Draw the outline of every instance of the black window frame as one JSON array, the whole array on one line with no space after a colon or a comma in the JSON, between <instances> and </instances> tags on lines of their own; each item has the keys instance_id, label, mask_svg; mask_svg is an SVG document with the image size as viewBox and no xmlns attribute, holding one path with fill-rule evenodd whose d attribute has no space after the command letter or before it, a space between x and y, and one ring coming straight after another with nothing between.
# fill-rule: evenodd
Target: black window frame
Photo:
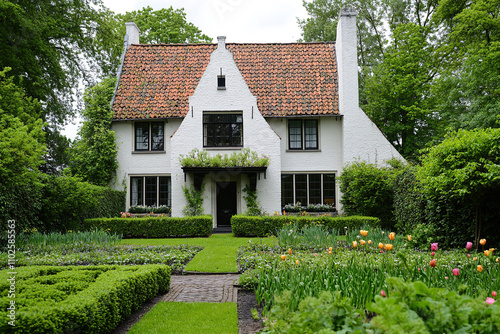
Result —
<instances>
[{"instance_id":1,"label":"black window frame","mask_svg":"<svg viewBox=\"0 0 500 334\"><path fill-rule=\"evenodd\" d=\"M293 205L298 202L301 202L301 205L306 206L312 204L327 204L336 206L336 189L335 185L336 179L336 173L333 172L329 173L281 173L281 201L282 207L289 204ZM318 198L317 194L318 190L318 184L320 194L319 201L311 201L311 197ZM318 176L320 177L318 181Z\"/></svg>"},{"instance_id":2,"label":"black window frame","mask_svg":"<svg viewBox=\"0 0 500 334\"><path fill-rule=\"evenodd\" d=\"M207 148L230 147L243 147L243 116L242 112L203 112L203 147ZM239 128L240 135L237 137L234 136L235 126ZM221 136L220 129L226 127L227 134ZM221 138L227 138L227 144L220 144Z\"/></svg>"},{"instance_id":3,"label":"black window frame","mask_svg":"<svg viewBox=\"0 0 500 334\"><path fill-rule=\"evenodd\" d=\"M165 142L165 121L149 121L147 122L135 122L134 127L134 151L139 151L145 152L149 151L154 152L164 152ZM139 136L139 129L143 134L147 129L147 134L145 135ZM138 145L144 146L145 142L148 148L138 148ZM140 138L142 139L141 141L137 140Z\"/></svg>"},{"instance_id":4,"label":"black window frame","mask_svg":"<svg viewBox=\"0 0 500 334\"><path fill-rule=\"evenodd\" d=\"M288 120L288 149L292 151L315 150L319 150L319 120L307 118L308 119L301 119L293 118ZM310 133L309 129L315 129L314 133ZM311 145L311 143L315 143L315 145Z\"/></svg>"},{"instance_id":5,"label":"black window frame","mask_svg":"<svg viewBox=\"0 0 500 334\"><path fill-rule=\"evenodd\" d=\"M171 207L172 199L172 185L171 176L165 176L150 175L146 176L130 176L130 206L150 206L157 207L163 205ZM141 187L137 189L137 196L134 196L134 180L137 180ZM137 198L137 202L134 203L135 197ZM154 188L152 182L154 179ZM149 183L149 189L148 186L148 181Z\"/></svg>"}]
</instances>

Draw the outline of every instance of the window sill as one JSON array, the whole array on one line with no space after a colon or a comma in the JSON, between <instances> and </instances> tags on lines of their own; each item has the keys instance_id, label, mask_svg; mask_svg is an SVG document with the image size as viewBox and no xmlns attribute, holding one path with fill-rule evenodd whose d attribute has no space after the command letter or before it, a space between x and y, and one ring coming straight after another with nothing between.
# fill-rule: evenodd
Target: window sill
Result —
<instances>
[{"instance_id":1,"label":"window sill","mask_svg":"<svg viewBox=\"0 0 500 334\"><path fill-rule=\"evenodd\" d=\"M204 147L204 149L208 151L225 150L240 150L244 147L239 146L237 147L229 147L223 146L225 147Z\"/></svg>"},{"instance_id":2,"label":"window sill","mask_svg":"<svg viewBox=\"0 0 500 334\"><path fill-rule=\"evenodd\" d=\"M307 150L292 150L288 149L287 148L286 153L312 153L321 152L321 149Z\"/></svg>"},{"instance_id":3,"label":"window sill","mask_svg":"<svg viewBox=\"0 0 500 334\"><path fill-rule=\"evenodd\" d=\"M164 154L167 152L163 150L164 151L132 151L132 154Z\"/></svg>"}]
</instances>

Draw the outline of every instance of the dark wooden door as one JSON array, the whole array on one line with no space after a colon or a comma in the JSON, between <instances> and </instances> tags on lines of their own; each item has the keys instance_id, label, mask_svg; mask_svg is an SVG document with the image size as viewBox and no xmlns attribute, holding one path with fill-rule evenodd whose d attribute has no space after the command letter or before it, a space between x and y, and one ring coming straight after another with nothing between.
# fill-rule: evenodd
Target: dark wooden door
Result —
<instances>
[{"instance_id":1,"label":"dark wooden door","mask_svg":"<svg viewBox=\"0 0 500 334\"><path fill-rule=\"evenodd\" d=\"M236 182L216 182L217 193L216 197L217 209L217 227L226 226L230 226L230 221L231 217L237 213L237 199Z\"/></svg>"}]
</instances>

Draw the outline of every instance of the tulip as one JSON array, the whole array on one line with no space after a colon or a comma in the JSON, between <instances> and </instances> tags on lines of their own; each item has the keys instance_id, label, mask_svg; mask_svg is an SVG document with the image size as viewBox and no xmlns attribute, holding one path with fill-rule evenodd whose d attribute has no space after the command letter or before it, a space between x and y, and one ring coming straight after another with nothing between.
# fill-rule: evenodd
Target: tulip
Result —
<instances>
[{"instance_id":1,"label":"tulip","mask_svg":"<svg viewBox=\"0 0 500 334\"><path fill-rule=\"evenodd\" d=\"M282 254L284 255L281 255L281 259L284 260L286 260L286 255Z\"/></svg>"},{"instance_id":2,"label":"tulip","mask_svg":"<svg viewBox=\"0 0 500 334\"><path fill-rule=\"evenodd\" d=\"M456 268L452 270L454 276L459 276L459 270L460 269Z\"/></svg>"},{"instance_id":3,"label":"tulip","mask_svg":"<svg viewBox=\"0 0 500 334\"><path fill-rule=\"evenodd\" d=\"M358 244L357 241L354 241L352 242L353 248L356 248Z\"/></svg>"},{"instance_id":4,"label":"tulip","mask_svg":"<svg viewBox=\"0 0 500 334\"><path fill-rule=\"evenodd\" d=\"M360 240L360 243L363 247L366 243L365 240Z\"/></svg>"},{"instance_id":5,"label":"tulip","mask_svg":"<svg viewBox=\"0 0 500 334\"><path fill-rule=\"evenodd\" d=\"M385 246L385 250L389 251L393 249L393 245L391 244L386 244Z\"/></svg>"},{"instance_id":6,"label":"tulip","mask_svg":"<svg viewBox=\"0 0 500 334\"><path fill-rule=\"evenodd\" d=\"M491 293L492 297L496 297L497 296L497 292L496 291L492 291Z\"/></svg>"},{"instance_id":7,"label":"tulip","mask_svg":"<svg viewBox=\"0 0 500 334\"><path fill-rule=\"evenodd\" d=\"M438 247L438 243L431 243L431 250L433 251L437 251Z\"/></svg>"},{"instance_id":8,"label":"tulip","mask_svg":"<svg viewBox=\"0 0 500 334\"><path fill-rule=\"evenodd\" d=\"M477 270L481 273L483 270L483 266L481 265L477 265Z\"/></svg>"},{"instance_id":9,"label":"tulip","mask_svg":"<svg viewBox=\"0 0 500 334\"><path fill-rule=\"evenodd\" d=\"M435 254L435 252L433 252L432 251L431 256L434 256Z\"/></svg>"},{"instance_id":10,"label":"tulip","mask_svg":"<svg viewBox=\"0 0 500 334\"><path fill-rule=\"evenodd\" d=\"M290 249L289 247L288 252L291 256L292 252L291 247Z\"/></svg>"},{"instance_id":11,"label":"tulip","mask_svg":"<svg viewBox=\"0 0 500 334\"><path fill-rule=\"evenodd\" d=\"M395 234L396 233L392 232L390 233L389 234L389 238L391 241L395 239Z\"/></svg>"},{"instance_id":12,"label":"tulip","mask_svg":"<svg viewBox=\"0 0 500 334\"><path fill-rule=\"evenodd\" d=\"M486 303L490 305L492 305L495 301L493 298L489 297L486 298Z\"/></svg>"},{"instance_id":13,"label":"tulip","mask_svg":"<svg viewBox=\"0 0 500 334\"><path fill-rule=\"evenodd\" d=\"M492 255L493 255L493 253L495 250L495 248L490 248L489 250Z\"/></svg>"},{"instance_id":14,"label":"tulip","mask_svg":"<svg viewBox=\"0 0 500 334\"><path fill-rule=\"evenodd\" d=\"M480 239L480 243L483 247L485 245L486 241L486 239Z\"/></svg>"},{"instance_id":15,"label":"tulip","mask_svg":"<svg viewBox=\"0 0 500 334\"><path fill-rule=\"evenodd\" d=\"M412 236L410 235L407 236L408 240L408 241L412 241Z\"/></svg>"},{"instance_id":16,"label":"tulip","mask_svg":"<svg viewBox=\"0 0 500 334\"><path fill-rule=\"evenodd\" d=\"M496 260L497 264L500 260L498 257Z\"/></svg>"},{"instance_id":17,"label":"tulip","mask_svg":"<svg viewBox=\"0 0 500 334\"><path fill-rule=\"evenodd\" d=\"M330 251L329 249L328 254L330 254L331 256L332 252L331 249Z\"/></svg>"},{"instance_id":18,"label":"tulip","mask_svg":"<svg viewBox=\"0 0 500 334\"><path fill-rule=\"evenodd\" d=\"M432 259L430 262L430 266L433 267L437 266L436 265L436 259Z\"/></svg>"},{"instance_id":19,"label":"tulip","mask_svg":"<svg viewBox=\"0 0 500 334\"><path fill-rule=\"evenodd\" d=\"M489 250L485 250L484 252L485 256L489 257L488 256L490 255L490 251Z\"/></svg>"},{"instance_id":20,"label":"tulip","mask_svg":"<svg viewBox=\"0 0 500 334\"><path fill-rule=\"evenodd\" d=\"M384 244L383 243L379 243L378 246L380 249L384 248Z\"/></svg>"},{"instance_id":21,"label":"tulip","mask_svg":"<svg viewBox=\"0 0 500 334\"><path fill-rule=\"evenodd\" d=\"M368 233L368 231L364 230L360 230L360 234L364 237L366 237Z\"/></svg>"},{"instance_id":22,"label":"tulip","mask_svg":"<svg viewBox=\"0 0 500 334\"><path fill-rule=\"evenodd\" d=\"M386 294L384 290L381 290L380 294L384 299L386 296Z\"/></svg>"},{"instance_id":23,"label":"tulip","mask_svg":"<svg viewBox=\"0 0 500 334\"><path fill-rule=\"evenodd\" d=\"M372 240L368 240L368 244L371 244L372 242Z\"/></svg>"},{"instance_id":24,"label":"tulip","mask_svg":"<svg viewBox=\"0 0 500 334\"><path fill-rule=\"evenodd\" d=\"M332 251L334 249L331 247L329 247L329 251Z\"/></svg>"},{"instance_id":25,"label":"tulip","mask_svg":"<svg viewBox=\"0 0 500 334\"><path fill-rule=\"evenodd\" d=\"M445 279L449 279L448 275L447 277L446 275Z\"/></svg>"},{"instance_id":26,"label":"tulip","mask_svg":"<svg viewBox=\"0 0 500 334\"><path fill-rule=\"evenodd\" d=\"M466 250L470 251L471 250L473 245L472 242L467 242L466 246Z\"/></svg>"},{"instance_id":27,"label":"tulip","mask_svg":"<svg viewBox=\"0 0 500 334\"><path fill-rule=\"evenodd\" d=\"M474 256L473 261L476 261L477 259L477 257L475 257Z\"/></svg>"},{"instance_id":28,"label":"tulip","mask_svg":"<svg viewBox=\"0 0 500 334\"><path fill-rule=\"evenodd\" d=\"M299 264L299 260L297 260L295 262L297 266Z\"/></svg>"}]
</instances>

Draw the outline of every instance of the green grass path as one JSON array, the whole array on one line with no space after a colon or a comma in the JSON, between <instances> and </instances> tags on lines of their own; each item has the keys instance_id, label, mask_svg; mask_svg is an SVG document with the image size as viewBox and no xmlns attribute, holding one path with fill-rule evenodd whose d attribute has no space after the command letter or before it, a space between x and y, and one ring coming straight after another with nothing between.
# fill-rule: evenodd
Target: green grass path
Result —
<instances>
[{"instance_id":1,"label":"green grass path","mask_svg":"<svg viewBox=\"0 0 500 334\"><path fill-rule=\"evenodd\" d=\"M228 272L235 273L238 271L237 262L237 251L239 247L246 245L250 242L255 243L264 243L270 245L277 244L276 238L237 238L230 234L215 234L207 238L179 238L157 239L123 239L122 244L147 245L179 245L183 244L194 245L199 245L205 248L193 258L184 269L186 271L207 272L214 273L223 273Z\"/></svg>"}]
</instances>

